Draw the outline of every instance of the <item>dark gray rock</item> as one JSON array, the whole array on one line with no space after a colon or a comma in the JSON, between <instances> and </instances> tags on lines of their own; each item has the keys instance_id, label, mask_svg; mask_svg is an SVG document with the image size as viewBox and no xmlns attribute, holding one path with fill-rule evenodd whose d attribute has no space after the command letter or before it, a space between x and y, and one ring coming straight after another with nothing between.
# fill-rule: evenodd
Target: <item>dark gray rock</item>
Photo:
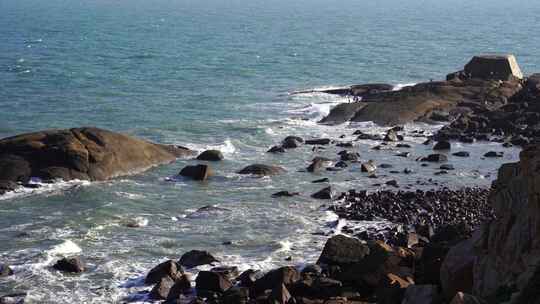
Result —
<instances>
[{"instance_id":1,"label":"dark gray rock","mask_svg":"<svg viewBox=\"0 0 540 304\"><path fill-rule=\"evenodd\" d=\"M217 150L207 150L203 152L197 157L197 160L208 161L219 161L224 159L223 153Z\"/></svg>"},{"instance_id":2,"label":"dark gray rock","mask_svg":"<svg viewBox=\"0 0 540 304\"><path fill-rule=\"evenodd\" d=\"M282 168L278 166L273 166L261 164L253 164L255 165L250 165L244 168L237 173L240 174L249 174L262 176L266 176L277 175L286 172L285 169Z\"/></svg>"},{"instance_id":3,"label":"dark gray rock","mask_svg":"<svg viewBox=\"0 0 540 304\"><path fill-rule=\"evenodd\" d=\"M76 256L76 257L63 258L55 263L53 266L54 269L64 272L75 273L80 273L86 270L85 269L83 262L82 262L80 257Z\"/></svg>"},{"instance_id":4,"label":"dark gray rock","mask_svg":"<svg viewBox=\"0 0 540 304\"><path fill-rule=\"evenodd\" d=\"M333 197L333 192L331 187L327 187L311 195L312 198L319 199L332 199Z\"/></svg>"},{"instance_id":5,"label":"dark gray rock","mask_svg":"<svg viewBox=\"0 0 540 304\"><path fill-rule=\"evenodd\" d=\"M211 264L215 262L220 262L216 258L206 251L196 250L192 250L182 255L178 263L179 264L188 268L192 268L197 266Z\"/></svg>"},{"instance_id":6,"label":"dark gray rock","mask_svg":"<svg viewBox=\"0 0 540 304\"><path fill-rule=\"evenodd\" d=\"M184 167L180 172L179 175L185 177L190 178L194 180L200 181L204 181L208 179L213 174L211 169L209 165L197 164L199 165L188 166Z\"/></svg>"}]
</instances>

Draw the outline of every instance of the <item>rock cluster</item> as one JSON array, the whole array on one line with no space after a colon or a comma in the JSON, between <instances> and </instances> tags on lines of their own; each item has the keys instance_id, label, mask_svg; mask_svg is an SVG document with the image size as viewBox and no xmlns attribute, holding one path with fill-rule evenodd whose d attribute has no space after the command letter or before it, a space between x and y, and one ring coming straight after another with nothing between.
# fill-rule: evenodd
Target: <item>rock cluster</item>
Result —
<instances>
[{"instance_id":1,"label":"rock cluster","mask_svg":"<svg viewBox=\"0 0 540 304\"><path fill-rule=\"evenodd\" d=\"M408 232L415 232L428 239L432 237L434 231L447 226L463 227L465 237L477 226L493 218L493 211L487 201L488 189L470 188L455 190L445 188L429 191L418 190L414 191L380 191L372 193L352 190L340 195L337 202L329 208L342 218L361 221L386 220L393 223L403 225L399 228L379 231L351 230L344 226L344 231L354 234L363 239L378 240L384 240L392 244L404 246L407 242Z\"/></svg>"}]
</instances>

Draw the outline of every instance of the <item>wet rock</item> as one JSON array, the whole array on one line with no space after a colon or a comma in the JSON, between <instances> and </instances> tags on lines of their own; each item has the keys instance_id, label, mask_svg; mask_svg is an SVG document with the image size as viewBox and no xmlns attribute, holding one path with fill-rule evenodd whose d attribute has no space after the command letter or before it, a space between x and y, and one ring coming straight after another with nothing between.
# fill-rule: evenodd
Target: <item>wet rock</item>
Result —
<instances>
[{"instance_id":1,"label":"wet rock","mask_svg":"<svg viewBox=\"0 0 540 304\"><path fill-rule=\"evenodd\" d=\"M499 158L504 156L504 152L502 152L490 151L486 153L485 152L484 157L489 158Z\"/></svg>"},{"instance_id":2,"label":"wet rock","mask_svg":"<svg viewBox=\"0 0 540 304\"><path fill-rule=\"evenodd\" d=\"M313 158L312 163L305 169L309 172L317 172L323 169L326 165L330 163L330 160L328 159L323 158L319 157Z\"/></svg>"},{"instance_id":3,"label":"wet rock","mask_svg":"<svg viewBox=\"0 0 540 304\"><path fill-rule=\"evenodd\" d=\"M441 170L436 172L433 174L437 176L441 175L445 175L449 173L445 170Z\"/></svg>"},{"instance_id":4,"label":"wet rock","mask_svg":"<svg viewBox=\"0 0 540 304\"><path fill-rule=\"evenodd\" d=\"M221 272L205 271L201 271L198 275L196 281L196 289L198 290L211 291L221 293L227 290L233 286L227 275Z\"/></svg>"},{"instance_id":5,"label":"wet rock","mask_svg":"<svg viewBox=\"0 0 540 304\"><path fill-rule=\"evenodd\" d=\"M340 155L342 161L358 161L360 155L358 153L354 152L345 152Z\"/></svg>"},{"instance_id":6,"label":"wet rock","mask_svg":"<svg viewBox=\"0 0 540 304\"><path fill-rule=\"evenodd\" d=\"M336 146L339 147L347 148L351 148L353 147L353 143L349 142L339 142L341 143L337 143Z\"/></svg>"},{"instance_id":7,"label":"wet rock","mask_svg":"<svg viewBox=\"0 0 540 304\"><path fill-rule=\"evenodd\" d=\"M319 139L315 139L307 140L306 139L305 144L310 145L329 145L331 142L331 140L327 138L323 138Z\"/></svg>"},{"instance_id":8,"label":"wet rock","mask_svg":"<svg viewBox=\"0 0 540 304\"><path fill-rule=\"evenodd\" d=\"M391 180L389 181L388 181L385 183L386 185L396 187L396 188L399 187L398 182L395 180Z\"/></svg>"},{"instance_id":9,"label":"wet rock","mask_svg":"<svg viewBox=\"0 0 540 304\"><path fill-rule=\"evenodd\" d=\"M224 159L224 157L221 151L215 150L207 150L203 152L197 157L197 160L206 161L220 161Z\"/></svg>"},{"instance_id":10,"label":"wet rock","mask_svg":"<svg viewBox=\"0 0 540 304\"><path fill-rule=\"evenodd\" d=\"M386 142L395 142L399 141L398 135L397 132L391 129L386 133L386 134L383 140Z\"/></svg>"},{"instance_id":11,"label":"wet rock","mask_svg":"<svg viewBox=\"0 0 540 304\"><path fill-rule=\"evenodd\" d=\"M122 134L90 127L61 130L51 130L25 134L7 138L0 140L0 180L6 181L27 183L32 176L45 180L61 179L67 181L75 179L86 180L105 180L115 177L139 172L156 165L169 163L174 161L179 157L185 157L191 155L192 151L183 147L162 145L148 142Z\"/></svg>"},{"instance_id":12,"label":"wet rock","mask_svg":"<svg viewBox=\"0 0 540 304\"><path fill-rule=\"evenodd\" d=\"M274 146L272 147L266 152L271 153L284 153L287 151L281 146Z\"/></svg>"},{"instance_id":13,"label":"wet rock","mask_svg":"<svg viewBox=\"0 0 540 304\"><path fill-rule=\"evenodd\" d=\"M464 151L460 151L460 152L453 153L452 155L459 157L468 157L470 156L469 152Z\"/></svg>"},{"instance_id":14,"label":"wet rock","mask_svg":"<svg viewBox=\"0 0 540 304\"><path fill-rule=\"evenodd\" d=\"M289 136L285 138L282 143L283 148L288 149L293 149L301 146L304 141L301 137L293 136Z\"/></svg>"},{"instance_id":15,"label":"wet rock","mask_svg":"<svg viewBox=\"0 0 540 304\"><path fill-rule=\"evenodd\" d=\"M273 194L272 193L272 197L276 198L281 197L291 197L300 195L300 193L298 192L280 191Z\"/></svg>"},{"instance_id":16,"label":"wet rock","mask_svg":"<svg viewBox=\"0 0 540 304\"><path fill-rule=\"evenodd\" d=\"M473 288L473 269L475 257L474 246L475 239L468 239L451 248L445 258L441 266L440 273L441 284L444 296L447 300L451 300L459 291L471 293Z\"/></svg>"},{"instance_id":17,"label":"wet rock","mask_svg":"<svg viewBox=\"0 0 540 304\"><path fill-rule=\"evenodd\" d=\"M321 266L316 264L308 264L302 269L301 274L304 275L308 274L311 275L319 276L322 274L323 270Z\"/></svg>"},{"instance_id":18,"label":"wet rock","mask_svg":"<svg viewBox=\"0 0 540 304\"><path fill-rule=\"evenodd\" d=\"M333 197L333 192L331 187L327 187L311 195L312 198L319 199L332 199Z\"/></svg>"},{"instance_id":19,"label":"wet rock","mask_svg":"<svg viewBox=\"0 0 540 304\"><path fill-rule=\"evenodd\" d=\"M14 182L10 181L0 181L0 195L1 195L7 192L14 191L17 187L18 189L18 184Z\"/></svg>"},{"instance_id":20,"label":"wet rock","mask_svg":"<svg viewBox=\"0 0 540 304\"><path fill-rule=\"evenodd\" d=\"M71 257L67 258L67 257L56 262L53 266L54 269L64 272L75 273L80 273L86 270L85 269L83 262L82 262L80 257Z\"/></svg>"},{"instance_id":21,"label":"wet rock","mask_svg":"<svg viewBox=\"0 0 540 304\"><path fill-rule=\"evenodd\" d=\"M343 161L341 161L337 162L334 166L336 168L344 168L348 167L348 164L347 163Z\"/></svg>"},{"instance_id":22,"label":"wet rock","mask_svg":"<svg viewBox=\"0 0 540 304\"><path fill-rule=\"evenodd\" d=\"M322 183L331 181L327 178L323 178L319 179L312 181L312 183Z\"/></svg>"},{"instance_id":23,"label":"wet rock","mask_svg":"<svg viewBox=\"0 0 540 304\"><path fill-rule=\"evenodd\" d=\"M3 295L5 296L0 296L0 304L21 304L25 303L25 299L27 295L26 293L11 293L13 294Z\"/></svg>"},{"instance_id":24,"label":"wet rock","mask_svg":"<svg viewBox=\"0 0 540 304\"><path fill-rule=\"evenodd\" d=\"M426 162L445 162L448 160L446 155L440 154L432 154L428 156L421 159L421 161Z\"/></svg>"},{"instance_id":25,"label":"wet rock","mask_svg":"<svg viewBox=\"0 0 540 304\"><path fill-rule=\"evenodd\" d=\"M397 153L396 156L401 157L402 157L406 158L410 156L410 152L400 152L402 153Z\"/></svg>"},{"instance_id":26,"label":"wet rock","mask_svg":"<svg viewBox=\"0 0 540 304\"><path fill-rule=\"evenodd\" d=\"M145 279L145 284L150 285L158 283L163 278L167 276L174 280L181 278L183 274L183 268L174 261L168 260L158 265L152 269L150 271L147 275Z\"/></svg>"},{"instance_id":27,"label":"wet rock","mask_svg":"<svg viewBox=\"0 0 540 304\"><path fill-rule=\"evenodd\" d=\"M405 168L403 171L404 174L410 174L415 172L413 170L409 168Z\"/></svg>"},{"instance_id":28,"label":"wet rock","mask_svg":"<svg viewBox=\"0 0 540 304\"><path fill-rule=\"evenodd\" d=\"M365 163L361 164L361 172L364 172L371 173L375 171L376 171L377 168L374 162L374 161L371 160Z\"/></svg>"},{"instance_id":29,"label":"wet rock","mask_svg":"<svg viewBox=\"0 0 540 304\"><path fill-rule=\"evenodd\" d=\"M223 294L219 299L221 303L226 304L243 304L248 303L249 297L249 289L245 287L242 287L234 286L229 289L223 293Z\"/></svg>"},{"instance_id":30,"label":"wet rock","mask_svg":"<svg viewBox=\"0 0 540 304\"><path fill-rule=\"evenodd\" d=\"M177 299L180 295L186 293L191 289L191 285L188 278L185 276L181 276L180 278L174 279L168 276L164 276L166 277L161 278L157 284L153 288L150 293L150 298L154 299L169 300Z\"/></svg>"},{"instance_id":31,"label":"wet rock","mask_svg":"<svg viewBox=\"0 0 540 304\"><path fill-rule=\"evenodd\" d=\"M380 168L384 168L385 169L394 167L390 164L383 163L379 165Z\"/></svg>"},{"instance_id":32,"label":"wet rock","mask_svg":"<svg viewBox=\"0 0 540 304\"><path fill-rule=\"evenodd\" d=\"M200 165L188 166L184 167L180 172L179 175L181 176L190 178L194 180L200 181L204 181L208 179L208 177L212 176L213 174L211 169L208 165L198 164Z\"/></svg>"},{"instance_id":33,"label":"wet rock","mask_svg":"<svg viewBox=\"0 0 540 304\"><path fill-rule=\"evenodd\" d=\"M10 266L4 264L0 264L0 277L5 277L13 275L14 272L13 271L10 267Z\"/></svg>"},{"instance_id":34,"label":"wet rock","mask_svg":"<svg viewBox=\"0 0 540 304\"><path fill-rule=\"evenodd\" d=\"M354 116L357 111L365 106L365 103L359 102L354 102L350 103L342 103L331 109L329 115L323 118L319 123L328 124L340 124L350 120Z\"/></svg>"},{"instance_id":35,"label":"wet rock","mask_svg":"<svg viewBox=\"0 0 540 304\"><path fill-rule=\"evenodd\" d=\"M443 170L454 170L454 166L450 164L444 164L440 166L440 169Z\"/></svg>"},{"instance_id":36,"label":"wet rock","mask_svg":"<svg viewBox=\"0 0 540 304\"><path fill-rule=\"evenodd\" d=\"M285 169L282 168L278 166L274 166L261 164L254 164L246 167L239 171L238 174L248 174L262 176L266 176L277 175L286 172Z\"/></svg>"},{"instance_id":37,"label":"wet rock","mask_svg":"<svg viewBox=\"0 0 540 304\"><path fill-rule=\"evenodd\" d=\"M400 143L395 146L398 148L410 148L412 147L408 144L406 144Z\"/></svg>"},{"instance_id":38,"label":"wet rock","mask_svg":"<svg viewBox=\"0 0 540 304\"><path fill-rule=\"evenodd\" d=\"M451 149L451 145L450 142L446 141L438 141L433 148L433 150L449 150Z\"/></svg>"},{"instance_id":39,"label":"wet rock","mask_svg":"<svg viewBox=\"0 0 540 304\"><path fill-rule=\"evenodd\" d=\"M430 139L428 139L421 144L425 145L431 145L433 141Z\"/></svg>"},{"instance_id":40,"label":"wet rock","mask_svg":"<svg viewBox=\"0 0 540 304\"><path fill-rule=\"evenodd\" d=\"M192 250L182 255L178 263L179 264L188 268L192 268L197 266L211 264L215 262L220 262L216 258L206 251Z\"/></svg>"}]
</instances>

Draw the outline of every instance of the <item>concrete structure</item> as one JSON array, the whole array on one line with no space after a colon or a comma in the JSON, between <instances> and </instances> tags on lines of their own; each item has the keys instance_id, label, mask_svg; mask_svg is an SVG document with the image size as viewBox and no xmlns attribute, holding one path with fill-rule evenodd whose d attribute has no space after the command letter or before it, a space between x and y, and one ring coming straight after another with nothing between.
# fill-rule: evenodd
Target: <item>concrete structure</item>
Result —
<instances>
[{"instance_id":1,"label":"concrete structure","mask_svg":"<svg viewBox=\"0 0 540 304\"><path fill-rule=\"evenodd\" d=\"M505 81L509 80L513 77L520 79L522 79L523 75L521 71L514 55L507 54L509 55L486 55L474 56L469 63L465 65L464 71L469 77L474 78L501 80Z\"/></svg>"}]
</instances>

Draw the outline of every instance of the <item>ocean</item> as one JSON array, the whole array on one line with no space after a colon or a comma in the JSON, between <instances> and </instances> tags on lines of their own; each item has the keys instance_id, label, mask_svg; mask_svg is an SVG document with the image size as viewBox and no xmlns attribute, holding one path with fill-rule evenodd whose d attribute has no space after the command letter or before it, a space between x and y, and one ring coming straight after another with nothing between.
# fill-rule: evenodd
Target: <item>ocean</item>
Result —
<instances>
[{"instance_id":1,"label":"ocean","mask_svg":"<svg viewBox=\"0 0 540 304\"><path fill-rule=\"evenodd\" d=\"M213 148L223 151L226 161L211 165L217 174L204 184L175 177L182 167L197 161L182 160L141 173L104 182L71 181L0 196L0 261L14 266L15 276L0 279L0 295L15 292L28 292L27 303L110 303L147 301L141 279L157 262L178 257L190 249L206 249L220 257L222 264L266 270L279 265L314 263L327 237L319 234L336 234L344 223L325 208L331 202L312 200L309 195L324 186L310 181L327 176L336 190L358 189L379 190L356 165L342 172L307 173L302 171L316 154L334 159L337 151L330 149L314 153L307 146L278 156L265 152L288 135L353 139L354 129L382 133L385 129L370 123L325 126L317 124L330 108L348 98L320 93L289 94L296 91L381 82L399 87L424 81L444 79L446 74L461 69L473 55L484 53L514 53L525 75L540 71L539 50L540 38L534 31L540 21L540 2L520 0L443 1L427 0L334 1L188 0L72 0L0 0L0 138L43 129L96 126L163 143L184 145L198 151ZM377 152L370 149L378 142L360 141L356 147L362 159L390 163L399 169L414 168L417 174L384 177L416 189L416 181L434 179L447 187L489 186L502 162L517 161L519 149L506 149L504 159L481 160L483 153L500 147L494 143L455 146L470 152L471 158L454 162L455 173L433 177L434 168L419 168L414 158L429 153L431 147L415 146L409 159L395 157L395 151ZM62 275L50 267L61 255L81 254L90 268L83 275ZM251 178L234 173L252 163L278 164L288 170L286 174L270 178ZM300 197L275 199L270 194L282 190L302 192ZM405 129L435 131L441 126L409 124ZM211 205L223 210L196 213L198 208ZM406 137L409 143L420 143L426 138ZM384 222L365 222L356 225L391 225ZM141 227L127 227L136 221Z\"/></svg>"}]
</instances>

